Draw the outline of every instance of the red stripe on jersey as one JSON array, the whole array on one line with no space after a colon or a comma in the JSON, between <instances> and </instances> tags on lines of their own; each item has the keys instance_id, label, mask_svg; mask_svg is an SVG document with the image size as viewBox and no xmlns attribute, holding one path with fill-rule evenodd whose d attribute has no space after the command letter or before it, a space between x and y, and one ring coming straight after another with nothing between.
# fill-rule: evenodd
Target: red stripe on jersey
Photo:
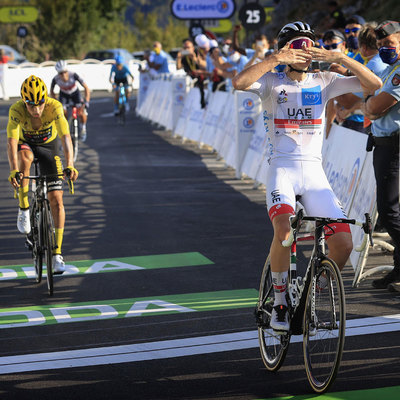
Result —
<instances>
[{"instance_id":1,"label":"red stripe on jersey","mask_svg":"<svg viewBox=\"0 0 400 400\"><path fill-rule=\"evenodd\" d=\"M296 125L311 125L322 124L322 119L274 119L274 121L275 125L279 124L283 125L287 125L288 124L289 126Z\"/></svg>"}]
</instances>

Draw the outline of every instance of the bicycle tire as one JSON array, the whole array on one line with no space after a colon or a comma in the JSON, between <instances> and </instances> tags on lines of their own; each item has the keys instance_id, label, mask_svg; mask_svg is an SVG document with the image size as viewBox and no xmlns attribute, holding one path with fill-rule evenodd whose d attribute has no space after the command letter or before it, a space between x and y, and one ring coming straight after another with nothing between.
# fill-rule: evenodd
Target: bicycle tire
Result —
<instances>
[{"instance_id":1,"label":"bicycle tire","mask_svg":"<svg viewBox=\"0 0 400 400\"><path fill-rule=\"evenodd\" d=\"M125 104L123 103L119 105L118 119L118 123L121 125L125 125L126 116L125 114L126 112L125 108Z\"/></svg>"},{"instance_id":2,"label":"bicycle tire","mask_svg":"<svg viewBox=\"0 0 400 400\"><path fill-rule=\"evenodd\" d=\"M32 251L32 256L34 264L35 272L35 282L40 283L42 279L43 263L43 252L41 244L42 243L41 236L41 212L37 209L38 207L36 202L34 202L31 212L31 229Z\"/></svg>"},{"instance_id":3,"label":"bicycle tire","mask_svg":"<svg viewBox=\"0 0 400 400\"><path fill-rule=\"evenodd\" d=\"M279 370L285 359L289 346L291 333L277 334L269 325L271 317L272 309L274 302L274 294L270 264L270 257L268 256L263 269L260 283L259 298L256 311L257 315L259 345L262 359L265 366L268 370L274 372Z\"/></svg>"},{"instance_id":4,"label":"bicycle tire","mask_svg":"<svg viewBox=\"0 0 400 400\"><path fill-rule=\"evenodd\" d=\"M308 288L306 306L304 314L304 323L303 352L308 381L316 393L323 393L328 389L335 379L338 372L343 351L345 336L346 308L343 283L340 272L335 262L327 258L323 260L317 268L311 284ZM327 279L327 285L321 289L317 287L318 280L321 275Z\"/></svg>"},{"instance_id":5,"label":"bicycle tire","mask_svg":"<svg viewBox=\"0 0 400 400\"><path fill-rule=\"evenodd\" d=\"M71 139L73 147L73 157L74 163L77 159L79 148L79 122L72 117L70 117L69 122L70 131ZM75 124L75 121L77 121L77 124Z\"/></svg>"},{"instance_id":6,"label":"bicycle tire","mask_svg":"<svg viewBox=\"0 0 400 400\"><path fill-rule=\"evenodd\" d=\"M47 200L43 205L42 214L42 224L43 242L45 250L46 256L46 276L48 292L51 297L54 291L53 278L53 268L52 261L54 245L55 243L53 223L49 204Z\"/></svg>"}]
</instances>

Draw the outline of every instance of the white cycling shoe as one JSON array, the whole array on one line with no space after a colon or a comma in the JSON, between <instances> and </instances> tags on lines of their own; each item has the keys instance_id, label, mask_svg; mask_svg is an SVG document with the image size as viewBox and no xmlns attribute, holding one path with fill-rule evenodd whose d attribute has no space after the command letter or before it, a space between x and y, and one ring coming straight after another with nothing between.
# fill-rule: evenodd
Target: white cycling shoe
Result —
<instances>
[{"instance_id":1,"label":"white cycling shoe","mask_svg":"<svg viewBox=\"0 0 400 400\"><path fill-rule=\"evenodd\" d=\"M57 255L53 255L52 263L53 265L53 274L57 275L59 274L63 274L65 271L65 264L63 258L60 254L55 254Z\"/></svg>"},{"instance_id":2,"label":"white cycling shoe","mask_svg":"<svg viewBox=\"0 0 400 400\"><path fill-rule=\"evenodd\" d=\"M30 214L29 209L19 209L18 213L17 222L17 227L20 233L24 234L28 234L31 230L30 218Z\"/></svg>"},{"instance_id":3,"label":"white cycling shoe","mask_svg":"<svg viewBox=\"0 0 400 400\"><path fill-rule=\"evenodd\" d=\"M284 333L288 332L290 327L289 323L288 308L286 305L277 305L275 306L274 306L271 314L270 327L277 333Z\"/></svg>"}]
</instances>

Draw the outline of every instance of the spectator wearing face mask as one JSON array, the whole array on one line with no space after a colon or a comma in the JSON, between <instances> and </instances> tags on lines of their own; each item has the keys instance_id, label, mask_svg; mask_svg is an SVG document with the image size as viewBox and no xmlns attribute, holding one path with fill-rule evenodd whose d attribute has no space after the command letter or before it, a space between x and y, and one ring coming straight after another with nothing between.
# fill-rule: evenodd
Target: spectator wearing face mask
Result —
<instances>
[{"instance_id":1,"label":"spectator wearing face mask","mask_svg":"<svg viewBox=\"0 0 400 400\"><path fill-rule=\"evenodd\" d=\"M346 40L347 48L348 50L347 55L352 58L360 62L366 66L367 61L361 55L359 51L359 43L358 38L360 31L365 23L364 18L358 15L352 15L346 22L345 31L344 29Z\"/></svg>"},{"instance_id":2,"label":"spectator wearing face mask","mask_svg":"<svg viewBox=\"0 0 400 400\"><path fill-rule=\"evenodd\" d=\"M168 60L166 53L162 50L162 46L160 42L156 41L153 45L153 51L151 55L147 61L150 68L156 71L158 74L163 73L170 73L169 69Z\"/></svg>"},{"instance_id":3,"label":"spectator wearing face mask","mask_svg":"<svg viewBox=\"0 0 400 400\"><path fill-rule=\"evenodd\" d=\"M399 145L400 123L400 23L396 21L384 21L378 25L375 30L380 57L387 66L385 70L379 75L384 85L371 96L367 96L363 108L364 113L372 122L372 133L367 150L373 150L373 163L376 182L377 208L382 226L387 230L394 244L394 251L393 255L394 269L382 278L373 281L372 286L377 289L386 289L396 292L400 291L400 215L399 192Z\"/></svg>"}]
</instances>

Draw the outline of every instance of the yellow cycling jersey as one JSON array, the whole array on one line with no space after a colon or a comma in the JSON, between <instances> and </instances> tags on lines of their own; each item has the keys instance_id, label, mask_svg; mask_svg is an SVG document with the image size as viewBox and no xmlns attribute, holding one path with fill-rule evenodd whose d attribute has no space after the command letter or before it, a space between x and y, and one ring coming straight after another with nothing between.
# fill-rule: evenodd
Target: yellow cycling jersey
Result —
<instances>
[{"instance_id":1,"label":"yellow cycling jersey","mask_svg":"<svg viewBox=\"0 0 400 400\"><path fill-rule=\"evenodd\" d=\"M38 130L33 129L30 115L23 100L20 100L11 106L9 110L9 118L7 128L7 137L19 140L19 143L26 142L30 144L39 145L51 142L57 137L57 133L61 137L69 133L69 128L68 123L65 117L62 104L58 101L52 98L47 98L45 104L44 110L41 117L42 125Z\"/></svg>"}]
</instances>

